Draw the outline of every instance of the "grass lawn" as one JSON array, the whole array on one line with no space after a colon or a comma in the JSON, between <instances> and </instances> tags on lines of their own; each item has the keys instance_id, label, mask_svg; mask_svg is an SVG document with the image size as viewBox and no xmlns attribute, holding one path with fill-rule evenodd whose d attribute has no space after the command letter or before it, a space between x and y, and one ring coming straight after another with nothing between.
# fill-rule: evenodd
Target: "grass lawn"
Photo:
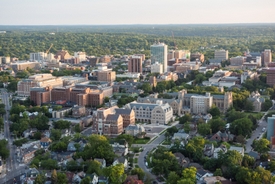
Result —
<instances>
[{"instance_id":1,"label":"grass lawn","mask_svg":"<svg viewBox=\"0 0 275 184\"><path fill-rule=\"evenodd\" d=\"M135 139L133 144L145 144L149 142L151 140L147 138L143 138L145 139Z\"/></svg>"}]
</instances>

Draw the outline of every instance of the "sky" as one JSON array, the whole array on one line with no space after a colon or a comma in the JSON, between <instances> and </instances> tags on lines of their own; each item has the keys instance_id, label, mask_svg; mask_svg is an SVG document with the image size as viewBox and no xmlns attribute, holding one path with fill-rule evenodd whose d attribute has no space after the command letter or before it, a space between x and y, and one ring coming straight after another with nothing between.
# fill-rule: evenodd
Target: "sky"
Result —
<instances>
[{"instance_id":1,"label":"sky","mask_svg":"<svg viewBox=\"0 0 275 184\"><path fill-rule=\"evenodd\" d=\"M275 23L275 0L0 0L0 25L105 25L138 24L216 24L239 23Z\"/></svg>"}]
</instances>

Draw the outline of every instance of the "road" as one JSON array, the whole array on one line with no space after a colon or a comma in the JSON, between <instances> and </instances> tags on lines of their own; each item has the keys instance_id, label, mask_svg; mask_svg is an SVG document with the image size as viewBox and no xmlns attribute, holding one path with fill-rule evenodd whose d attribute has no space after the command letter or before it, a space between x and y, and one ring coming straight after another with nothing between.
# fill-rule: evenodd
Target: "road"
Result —
<instances>
[{"instance_id":1,"label":"road","mask_svg":"<svg viewBox=\"0 0 275 184\"><path fill-rule=\"evenodd\" d=\"M257 129L253 131L251 137L247 140L246 147L246 153L250 152L252 149L251 145L252 145L254 139L256 139L261 138L266 131L267 123L264 118L265 116L268 112L268 111L266 112L265 113L259 121ZM261 131L263 130L264 127L265 129L265 131Z\"/></svg>"},{"instance_id":2,"label":"road","mask_svg":"<svg viewBox=\"0 0 275 184\"><path fill-rule=\"evenodd\" d=\"M160 134L162 135L158 135L158 137L153 141L149 143L144 145L140 144L141 145L136 145L134 146L139 146L143 147L143 151L139 154L138 161L138 166L145 171L146 175L148 175L152 180L156 180L156 176L150 172L150 170L145 164L146 160L145 159L147 152L149 153L151 151L162 143L165 139L165 138L164 134ZM170 126L166 126L165 129L169 128L173 126L177 126L179 122L177 121Z\"/></svg>"},{"instance_id":3,"label":"road","mask_svg":"<svg viewBox=\"0 0 275 184\"><path fill-rule=\"evenodd\" d=\"M9 119L9 111L11 107L11 105L9 99L10 95L4 88L1 92L1 97L2 101L5 105L6 113L3 117L4 121L4 137L8 142L8 148L10 151L10 155L6 160L5 171L7 172L2 172L2 174L0 176L1 180L3 178L8 181L9 180L14 178L18 172L21 172L20 169L18 171L18 164L16 161L16 156L15 154L16 148L13 144L13 139L11 136L9 128L10 124ZM0 183L2 183L1 181Z\"/></svg>"}]
</instances>

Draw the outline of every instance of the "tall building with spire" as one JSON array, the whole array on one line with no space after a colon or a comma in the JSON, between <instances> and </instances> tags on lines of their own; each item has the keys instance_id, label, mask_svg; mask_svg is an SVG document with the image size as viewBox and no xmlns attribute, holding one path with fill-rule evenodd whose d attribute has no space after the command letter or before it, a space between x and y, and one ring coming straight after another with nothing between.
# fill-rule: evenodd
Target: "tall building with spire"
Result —
<instances>
[{"instance_id":1,"label":"tall building with spire","mask_svg":"<svg viewBox=\"0 0 275 184\"><path fill-rule=\"evenodd\" d=\"M152 64L158 62L162 64L163 66L163 71L166 72L167 72L167 52L168 48L166 44L158 42L158 43L153 44L150 48L151 52L151 62Z\"/></svg>"}]
</instances>

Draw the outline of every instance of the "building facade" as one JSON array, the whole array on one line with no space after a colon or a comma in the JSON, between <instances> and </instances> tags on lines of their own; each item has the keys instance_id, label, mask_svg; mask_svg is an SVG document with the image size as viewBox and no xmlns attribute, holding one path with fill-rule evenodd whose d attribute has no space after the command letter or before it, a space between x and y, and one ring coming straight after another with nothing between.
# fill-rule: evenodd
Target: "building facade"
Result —
<instances>
[{"instance_id":1,"label":"building facade","mask_svg":"<svg viewBox=\"0 0 275 184\"><path fill-rule=\"evenodd\" d=\"M63 86L63 80L60 78L58 78L51 75L53 74L38 74L31 76L27 79L23 79L17 83L17 92L18 96L30 96L30 92L32 87L50 87Z\"/></svg>"},{"instance_id":2,"label":"building facade","mask_svg":"<svg viewBox=\"0 0 275 184\"><path fill-rule=\"evenodd\" d=\"M269 65L267 64L270 63L272 62L272 53L270 49L265 49L262 53L262 58L264 65L265 66Z\"/></svg>"},{"instance_id":3,"label":"building facade","mask_svg":"<svg viewBox=\"0 0 275 184\"><path fill-rule=\"evenodd\" d=\"M151 65L151 73L158 73L162 74L163 72L163 64L157 62Z\"/></svg>"},{"instance_id":4,"label":"building facade","mask_svg":"<svg viewBox=\"0 0 275 184\"><path fill-rule=\"evenodd\" d=\"M152 47L150 47L151 53L151 62L154 63L158 62L162 64L163 66L163 72L166 72L167 70L167 51L168 53L167 48L168 48L166 44L162 43L156 43L150 46Z\"/></svg>"},{"instance_id":5,"label":"building facade","mask_svg":"<svg viewBox=\"0 0 275 184\"><path fill-rule=\"evenodd\" d=\"M215 50L214 55L214 59L217 60L221 60L221 61L229 59L228 58L228 50Z\"/></svg>"},{"instance_id":6,"label":"building facade","mask_svg":"<svg viewBox=\"0 0 275 184\"><path fill-rule=\"evenodd\" d=\"M157 104L145 103L141 103L133 102L125 105L125 108L128 109L134 110L135 114L136 121L143 122L158 124L160 124L164 125L169 123L173 118L173 111L172 107L168 104L162 104L162 101L158 101Z\"/></svg>"},{"instance_id":7,"label":"building facade","mask_svg":"<svg viewBox=\"0 0 275 184\"><path fill-rule=\"evenodd\" d=\"M267 77L266 82L268 85L273 87L275 84L275 67L271 67L273 68L268 68L266 71Z\"/></svg>"},{"instance_id":8,"label":"building facade","mask_svg":"<svg viewBox=\"0 0 275 184\"><path fill-rule=\"evenodd\" d=\"M116 72L114 71L98 71L97 76L97 80L100 81L113 82L116 78Z\"/></svg>"},{"instance_id":9,"label":"building facade","mask_svg":"<svg viewBox=\"0 0 275 184\"><path fill-rule=\"evenodd\" d=\"M213 103L213 96L210 96L210 93L206 93L206 96L191 96L190 101L190 109L193 114L207 114L208 110L212 107Z\"/></svg>"},{"instance_id":10,"label":"building facade","mask_svg":"<svg viewBox=\"0 0 275 184\"><path fill-rule=\"evenodd\" d=\"M128 72L133 73L142 73L142 61L143 61L141 56L139 56L133 55L128 62Z\"/></svg>"}]
</instances>

